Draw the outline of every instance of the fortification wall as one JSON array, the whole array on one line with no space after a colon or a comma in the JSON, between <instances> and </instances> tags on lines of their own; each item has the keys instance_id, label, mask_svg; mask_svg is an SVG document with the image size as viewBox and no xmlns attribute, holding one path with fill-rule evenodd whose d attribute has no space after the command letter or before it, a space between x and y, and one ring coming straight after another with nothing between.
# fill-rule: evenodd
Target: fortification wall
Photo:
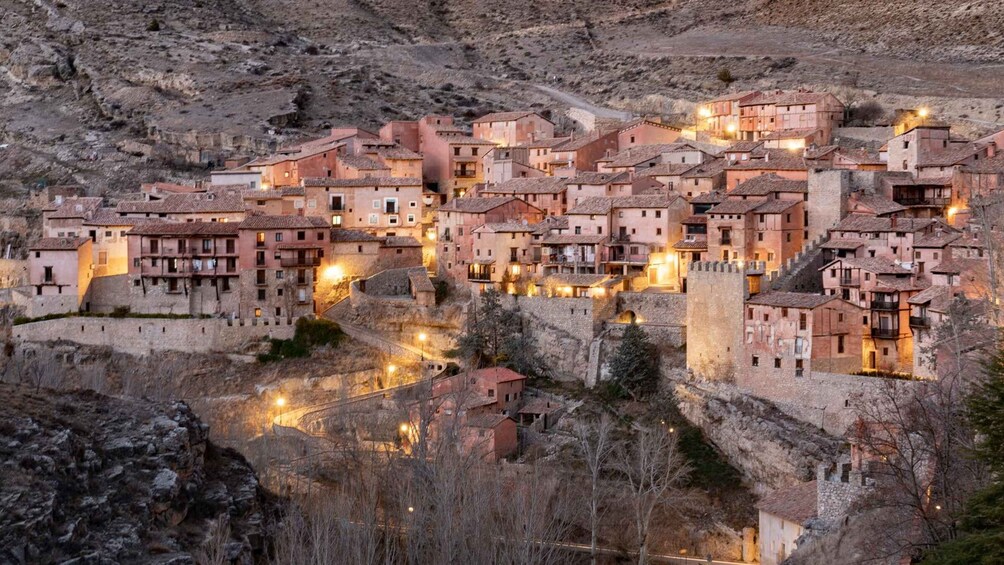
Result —
<instances>
[{"instance_id":1,"label":"fortification wall","mask_svg":"<svg viewBox=\"0 0 1004 565\"><path fill-rule=\"evenodd\" d=\"M135 355L145 355L160 351L179 351L195 353L231 353L239 351L249 343L266 338L290 339L294 334L295 326L286 320L264 319L249 321L242 325L240 321L230 321L223 319L168 319L71 317L29 323L14 326L12 333L16 342L47 342L64 340L83 345L110 347L118 351Z\"/></svg>"},{"instance_id":2,"label":"fortification wall","mask_svg":"<svg viewBox=\"0 0 1004 565\"><path fill-rule=\"evenodd\" d=\"M686 302L687 350L687 367L695 373L709 379L720 380L729 378L737 365L737 356L743 354L744 324L744 302L748 294L747 271L730 262L691 262L688 272L688 289ZM749 265L753 269L759 265Z\"/></svg>"},{"instance_id":3,"label":"fortification wall","mask_svg":"<svg viewBox=\"0 0 1004 565\"><path fill-rule=\"evenodd\" d=\"M855 412L862 402L866 402L884 387L893 387L902 391L907 391L923 383L919 381L909 381L857 375L830 373L814 370L802 377L782 376L781 372L762 368L758 370L750 369L736 374L735 383L739 391L757 396L773 403L788 415L827 431L832 434L843 436L856 419Z\"/></svg>"},{"instance_id":4,"label":"fortification wall","mask_svg":"<svg viewBox=\"0 0 1004 565\"><path fill-rule=\"evenodd\" d=\"M687 313L687 294L675 293L622 292L617 295L617 313L633 312L637 317L639 322L671 326L685 326ZM620 321L625 321L619 316Z\"/></svg>"},{"instance_id":5,"label":"fortification wall","mask_svg":"<svg viewBox=\"0 0 1004 565\"><path fill-rule=\"evenodd\" d=\"M837 458L843 443L839 438L828 435L811 425L794 419L780 411L771 404L743 394L732 386L719 383L677 383L675 394L681 413L704 433L754 484L754 490L761 493L801 483L813 479L820 463L828 464Z\"/></svg>"}]
</instances>

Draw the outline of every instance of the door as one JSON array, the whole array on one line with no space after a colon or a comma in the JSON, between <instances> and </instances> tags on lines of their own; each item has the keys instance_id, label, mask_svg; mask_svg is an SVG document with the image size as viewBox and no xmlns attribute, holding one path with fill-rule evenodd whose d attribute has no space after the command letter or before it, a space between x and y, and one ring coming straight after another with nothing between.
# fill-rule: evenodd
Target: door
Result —
<instances>
[{"instance_id":1,"label":"door","mask_svg":"<svg viewBox=\"0 0 1004 565\"><path fill-rule=\"evenodd\" d=\"M872 351L870 352L869 353L869 357L868 368L873 370L876 369L876 351Z\"/></svg>"}]
</instances>

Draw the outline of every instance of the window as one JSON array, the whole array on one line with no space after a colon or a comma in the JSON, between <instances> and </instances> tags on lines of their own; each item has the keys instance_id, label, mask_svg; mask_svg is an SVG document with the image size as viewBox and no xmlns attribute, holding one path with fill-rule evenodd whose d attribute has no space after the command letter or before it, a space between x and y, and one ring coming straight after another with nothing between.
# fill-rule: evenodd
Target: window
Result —
<instances>
[{"instance_id":1,"label":"window","mask_svg":"<svg viewBox=\"0 0 1004 565\"><path fill-rule=\"evenodd\" d=\"M257 232L256 235L256 247L264 247L265 245L265 232Z\"/></svg>"},{"instance_id":2,"label":"window","mask_svg":"<svg viewBox=\"0 0 1004 565\"><path fill-rule=\"evenodd\" d=\"M213 239L202 239L202 250L204 253L208 253L212 252L213 246Z\"/></svg>"},{"instance_id":3,"label":"window","mask_svg":"<svg viewBox=\"0 0 1004 565\"><path fill-rule=\"evenodd\" d=\"M753 308L748 308L747 311L747 319L749 320L753 320L754 315L753 310Z\"/></svg>"},{"instance_id":4,"label":"window","mask_svg":"<svg viewBox=\"0 0 1004 565\"><path fill-rule=\"evenodd\" d=\"M53 266L44 266L44 273L43 278L44 282L49 283L53 282Z\"/></svg>"},{"instance_id":5,"label":"window","mask_svg":"<svg viewBox=\"0 0 1004 565\"><path fill-rule=\"evenodd\" d=\"M277 317L281 316L281 307L275 307L275 316Z\"/></svg>"},{"instance_id":6,"label":"window","mask_svg":"<svg viewBox=\"0 0 1004 565\"><path fill-rule=\"evenodd\" d=\"M105 251L99 251L98 256L98 265L107 265L108 259L107 252Z\"/></svg>"},{"instance_id":7,"label":"window","mask_svg":"<svg viewBox=\"0 0 1004 565\"><path fill-rule=\"evenodd\" d=\"M753 367L758 367L759 365L759 357L755 355L752 358L751 363Z\"/></svg>"},{"instance_id":8,"label":"window","mask_svg":"<svg viewBox=\"0 0 1004 565\"><path fill-rule=\"evenodd\" d=\"M254 316L257 318L259 318L262 316L262 312L261 308L255 308L254 312Z\"/></svg>"},{"instance_id":9,"label":"window","mask_svg":"<svg viewBox=\"0 0 1004 565\"><path fill-rule=\"evenodd\" d=\"M261 288L257 289L257 299L260 301L264 301L266 298L266 291L264 288Z\"/></svg>"},{"instance_id":10,"label":"window","mask_svg":"<svg viewBox=\"0 0 1004 565\"><path fill-rule=\"evenodd\" d=\"M275 233L274 237L276 242L280 242L283 241L283 235L280 231L279 233Z\"/></svg>"},{"instance_id":11,"label":"window","mask_svg":"<svg viewBox=\"0 0 1004 565\"><path fill-rule=\"evenodd\" d=\"M150 252L153 253L157 253L159 249L159 240L155 239L151 239L150 242Z\"/></svg>"},{"instance_id":12,"label":"window","mask_svg":"<svg viewBox=\"0 0 1004 565\"><path fill-rule=\"evenodd\" d=\"M807 314L805 313L800 313L799 316L799 329L803 331L807 329Z\"/></svg>"},{"instance_id":13,"label":"window","mask_svg":"<svg viewBox=\"0 0 1004 565\"><path fill-rule=\"evenodd\" d=\"M461 148L459 147L453 147L454 151L453 152L455 156L459 156L460 154Z\"/></svg>"},{"instance_id":14,"label":"window","mask_svg":"<svg viewBox=\"0 0 1004 565\"><path fill-rule=\"evenodd\" d=\"M300 241L305 241L306 239L306 232L304 231L298 231L297 234L297 240Z\"/></svg>"},{"instance_id":15,"label":"window","mask_svg":"<svg viewBox=\"0 0 1004 565\"><path fill-rule=\"evenodd\" d=\"M276 270L275 277L278 280L282 280L284 277L284 271L280 269L281 270Z\"/></svg>"},{"instance_id":16,"label":"window","mask_svg":"<svg viewBox=\"0 0 1004 565\"><path fill-rule=\"evenodd\" d=\"M779 369L781 368L781 358L775 358L774 361L774 368Z\"/></svg>"},{"instance_id":17,"label":"window","mask_svg":"<svg viewBox=\"0 0 1004 565\"><path fill-rule=\"evenodd\" d=\"M842 355L845 351L845 345L844 340L845 336L841 335L837 336L837 352Z\"/></svg>"}]
</instances>

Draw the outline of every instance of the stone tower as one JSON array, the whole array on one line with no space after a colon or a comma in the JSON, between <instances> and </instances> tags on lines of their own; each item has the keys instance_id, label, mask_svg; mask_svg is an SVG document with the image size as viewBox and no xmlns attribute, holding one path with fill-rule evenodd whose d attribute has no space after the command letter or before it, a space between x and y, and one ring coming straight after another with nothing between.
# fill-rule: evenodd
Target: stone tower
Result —
<instances>
[{"instance_id":1,"label":"stone tower","mask_svg":"<svg viewBox=\"0 0 1004 565\"><path fill-rule=\"evenodd\" d=\"M687 283L687 367L698 376L714 380L731 379L739 356L743 354L744 318L744 303L751 293L759 292L760 281L764 271L764 264L760 262L749 262L745 264L735 262L699 261L690 264Z\"/></svg>"}]
</instances>

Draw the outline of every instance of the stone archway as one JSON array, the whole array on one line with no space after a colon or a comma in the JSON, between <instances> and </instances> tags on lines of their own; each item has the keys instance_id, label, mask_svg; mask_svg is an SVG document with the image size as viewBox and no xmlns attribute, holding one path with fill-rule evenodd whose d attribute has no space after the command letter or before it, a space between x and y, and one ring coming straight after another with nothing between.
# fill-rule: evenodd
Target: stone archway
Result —
<instances>
[{"instance_id":1,"label":"stone archway","mask_svg":"<svg viewBox=\"0 0 1004 565\"><path fill-rule=\"evenodd\" d=\"M619 323L631 324L637 322L637 317L635 313L631 310L625 310L619 314L616 321Z\"/></svg>"}]
</instances>

